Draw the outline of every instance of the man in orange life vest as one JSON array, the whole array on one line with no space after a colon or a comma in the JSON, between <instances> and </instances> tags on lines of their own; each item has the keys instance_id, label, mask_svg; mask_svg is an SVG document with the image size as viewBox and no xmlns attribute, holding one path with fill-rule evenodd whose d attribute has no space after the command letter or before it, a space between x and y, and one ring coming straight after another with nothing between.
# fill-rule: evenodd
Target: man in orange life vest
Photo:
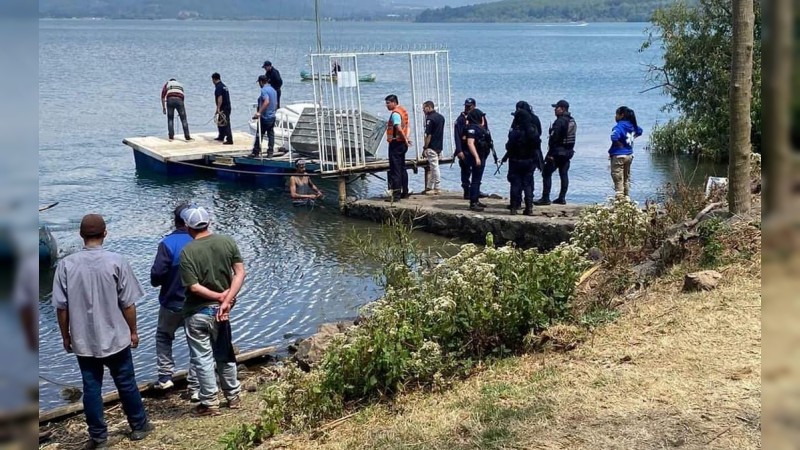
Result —
<instances>
[{"instance_id":1,"label":"man in orange life vest","mask_svg":"<svg viewBox=\"0 0 800 450\"><path fill-rule=\"evenodd\" d=\"M398 201L402 198L408 198L409 194L408 183L408 175L405 166L405 156L411 143L410 136L409 117L405 108L399 105L398 99L396 95L392 94L385 97L385 103L387 108L391 113L387 124L386 137L389 145L388 152L389 163L388 180L391 197L386 201Z\"/></svg>"}]
</instances>

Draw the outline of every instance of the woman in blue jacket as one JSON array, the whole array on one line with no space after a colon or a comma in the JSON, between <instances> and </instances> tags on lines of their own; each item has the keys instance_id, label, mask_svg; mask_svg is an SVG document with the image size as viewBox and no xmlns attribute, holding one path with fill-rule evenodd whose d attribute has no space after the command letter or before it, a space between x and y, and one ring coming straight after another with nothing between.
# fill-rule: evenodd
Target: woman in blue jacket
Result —
<instances>
[{"instance_id":1,"label":"woman in blue jacket","mask_svg":"<svg viewBox=\"0 0 800 450\"><path fill-rule=\"evenodd\" d=\"M615 119L617 123L612 130L611 137L611 146L608 151L611 164L611 174L617 198L625 197L629 197L630 189L630 175L631 165L633 158L633 148L634 138L642 135L643 131L638 125L635 114L633 110L625 106L620 106L616 111Z\"/></svg>"}]
</instances>

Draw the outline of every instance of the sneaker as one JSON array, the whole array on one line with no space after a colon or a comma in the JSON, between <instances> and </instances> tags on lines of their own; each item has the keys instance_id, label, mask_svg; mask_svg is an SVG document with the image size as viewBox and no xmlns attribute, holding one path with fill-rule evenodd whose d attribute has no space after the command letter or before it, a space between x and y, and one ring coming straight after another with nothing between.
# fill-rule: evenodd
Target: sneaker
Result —
<instances>
[{"instance_id":1,"label":"sneaker","mask_svg":"<svg viewBox=\"0 0 800 450\"><path fill-rule=\"evenodd\" d=\"M148 436L151 432L155 430L155 425L149 422L140 430L133 430L129 438L133 441L137 441L142 440Z\"/></svg>"},{"instance_id":2,"label":"sneaker","mask_svg":"<svg viewBox=\"0 0 800 450\"><path fill-rule=\"evenodd\" d=\"M154 383L153 387L158 390L166 390L175 386L172 380L171 376L165 375L163 376L159 376L158 380Z\"/></svg>"},{"instance_id":3,"label":"sneaker","mask_svg":"<svg viewBox=\"0 0 800 450\"><path fill-rule=\"evenodd\" d=\"M484 207L482 206L478 203L474 203L469 206L469 210L471 211L480 212L484 211Z\"/></svg>"},{"instance_id":4,"label":"sneaker","mask_svg":"<svg viewBox=\"0 0 800 450\"><path fill-rule=\"evenodd\" d=\"M248 155L246 156L249 158L260 158L260 153L253 151Z\"/></svg>"},{"instance_id":5,"label":"sneaker","mask_svg":"<svg viewBox=\"0 0 800 450\"><path fill-rule=\"evenodd\" d=\"M194 416L203 417L217 416L220 414L218 406L211 406L200 404L193 409Z\"/></svg>"},{"instance_id":6,"label":"sneaker","mask_svg":"<svg viewBox=\"0 0 800 450\"><path fill-rule=\"evenodd\" d=\"M189 399L191 403L196 403L200 402L200 397L199 392L193 392L189 394Z\"/></svg>"},{"instance_id":7,"label":"sneaker","mask_svg":"<svg viewBox=\"0 0 800 450\"><path fill-rule=\"evenodd\" d=\"M566 203L565 199L562 199L561 198L554 200L552 203L554 204L565 205Z\"/></svg>"},{"instance_id":8,"label":"sneaker","mask_svg":"<svg viewBox=\"0 0 800 450\"><path fill-rule=\"evenodd\" d=\"M227 141L223 142L223 145L232 145L234 144L233 141Z\"/></svg>"},{"instance_id":9,"label":"sneaker","mask_svg":"<svg viewBox=\"0 0 800 450\"><path fill-rule=\"evenodd\" d=\"M477 201L476 204L481 207L484 208L488 207L487 205L479 201Z\"/></svg>"},{"instance_id":10,"label":"sneaker","mask_svg":"<svg viewBox=\"0 0 800 450\"><path fill-rule=\"evenodd\" d=\"M240 409L241 407L241 397L242 396L238 395L234 397L229 399L227 404L228 408L233 409Z\"/></svg>"},{"instance_id":11,"label":"sneaker","mask_svg":"<svg viewBox=\"0 0 800 450\"><path fill-rule=\"evenodd\" d=\"M169 138L167 139L171 142L174 141L174 138Z\"/></svg>"},{"instance_id":12,"label":"sneaker","mask_svg":"<svg viewBox=\"0 0 800 450\"><path fill-rule=\"evenodd\" d=\"M224 137L218 137L213 140L217 141L224 141Z\"/></svg>"},{"instance_id":13,"label":"sneaker","mask_svg":"<svg viewBox=\"0 0 800 450\"><path fill-rule=\"evenodd\" d=\"M543 206L550 205L551 203L549 200L549 199L540 198L539 200L536 200L532 203L535 205L539 206Z\"/></svg>"},{"instance_id":14,"label":"sneaker","mask_svg":"<svg viewBox=\"0 0 800 450\"><path fill-rule=\"evenodd\" d=\"M189 137L188 137L184 139L188 142L194 141L196 139Z\"/></svg>"},{"instance_id":15,"label":"sneaker","mask_svg":"<svg viewBox=\"0 0 800 450\"><path fill-rule=\"evenodd\" d=\"M109 448L108 441L107 439L101 440L97 440L90 438L89 440L83 448L88 450L97 449L105 449Z\"/></svg>"}]
</instances>

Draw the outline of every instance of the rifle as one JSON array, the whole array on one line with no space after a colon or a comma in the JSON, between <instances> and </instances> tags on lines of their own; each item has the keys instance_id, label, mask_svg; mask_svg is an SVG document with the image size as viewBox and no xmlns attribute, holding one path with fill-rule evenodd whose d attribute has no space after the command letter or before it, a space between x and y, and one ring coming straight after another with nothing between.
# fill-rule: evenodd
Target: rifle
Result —
<instances>
[{"instance_id":1,"label":"rifle","mask_svg":"<svg viewBox=\"0 0 800 450\"><path fill-rule=\"evenodd\" d=\"M491 153L495 164L498 168L497 170L499 171L500 164L499 166L498 161L498 159L493 142L492 142L490 146Z\"/></svg>"},{"instance_id":2,"label":"rifle","mask_svg":"<svg viewBox=\"0 0 800 450\"><path fill-rule=\"evenodd\" d=\"M500 164L498 165L496 170L494 174L496 176L500 171L500 170L507 159L507 154L500 160ZM496 159L495 158L495 163L497 163Z\"/></svg>"}]
</instances>

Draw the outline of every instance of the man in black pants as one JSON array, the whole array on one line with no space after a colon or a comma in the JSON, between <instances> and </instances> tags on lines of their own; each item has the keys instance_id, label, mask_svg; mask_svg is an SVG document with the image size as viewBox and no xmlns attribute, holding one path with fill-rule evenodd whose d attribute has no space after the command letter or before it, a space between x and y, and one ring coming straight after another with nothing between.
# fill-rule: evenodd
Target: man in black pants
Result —
<instances>
[{"instance_id":1,"label":"man in black pants","mask_svg":"<svg viewBox=\"0 0 800 450\"><path fill-rule=\"evenodd\" d=\"M558 170L561 183L559 197L552 202L558 204L566 204L566 195L569 183L568 172L570 165L570 161L574 155L574 150L577 126L569 111L569 103L563 99L552 105L555 109L556 119L551 126L549 132L548 151L546 156L542 175L543 179L543 190L541 198L533 203L537 205L550 205L550 193L553 173Z\"/></svg>"},{"instance_id":2,"label":"man in black pants","mask_svg":"<svg viewBox=\"0 0 800 450\"><path fill-rule=\"evenodd\" d=\"M532 216L533 188L533 174L536 169L542 170L541 138L541 124L539 118L534 114L530 105L524 101L519 101L516 105L514 115L506 146L507 153L503 158L504 163L508 159L509 165L507 178L510 184L510 214L515 215L521 206L524 192L525 207L523 214Z\"/></svg>"},{"instance_id":3,"label":"man in black pants","mask_svg":"<svg viewBox=\"0 0 800 450\"><path fill-rule=\"evenodd\" d=\"M231 105L229 93L227 86L221 80L220 74L215 72L210 76L215 86L215 99L218 130L218 137L214 140L221 141L226 145L233 145L233 140L232 131L230 122L231 114Z\"/></svg>"},{"instance_id":4,"label":"man in black pants","mask_svg":"<svg viewBox=\"0 0 800 450\"><path fill-rule=\"evenodd\" d=\"M262 67L265 71L265 74L267 78L267 81L272 88L276 90L277 96L276 109L280 108L281 94L281 90L283 82L279 71L273 67L271 61L265 61Z\"/></svg>"},{"instance_id":5,"label":"man in black pants","mask_svg":"<svg viewBox=\"0 0 800 450\"><path fill-rule=\"evenodd\" d=\"M385 105L390 112L390 116L387 122L386 137L388 144L388 152L389 164L388 179L391 196L387 201L398 201L402 198L408 198L409 194L408 185L408 175L405 166L405 155L412 144L410 138L409 117L405 108L399 105L397 95L392 94L385 97Z\"/></svg>"},{"instance_id":6,"label":"man in black pants","mask_svg":"<svg viewBox=\"0 0 800 450\"><path fill-rule=\"evenodd\" d=\"M467 147L465 134L467 127L466 120L467 116L471 111L476 109L476 102L474 98L466 98L464 105L464 110L455 121L454 126L454 134L455 148L454 155L459 161L462 189L463 187L463 199L470 199L470 192L472 168L467 161L469 149ZM488 123L484 115L482 125L488 131ZM479 198L484 198L489 195L479 192Z\"/></svg>"}]
</instances>

